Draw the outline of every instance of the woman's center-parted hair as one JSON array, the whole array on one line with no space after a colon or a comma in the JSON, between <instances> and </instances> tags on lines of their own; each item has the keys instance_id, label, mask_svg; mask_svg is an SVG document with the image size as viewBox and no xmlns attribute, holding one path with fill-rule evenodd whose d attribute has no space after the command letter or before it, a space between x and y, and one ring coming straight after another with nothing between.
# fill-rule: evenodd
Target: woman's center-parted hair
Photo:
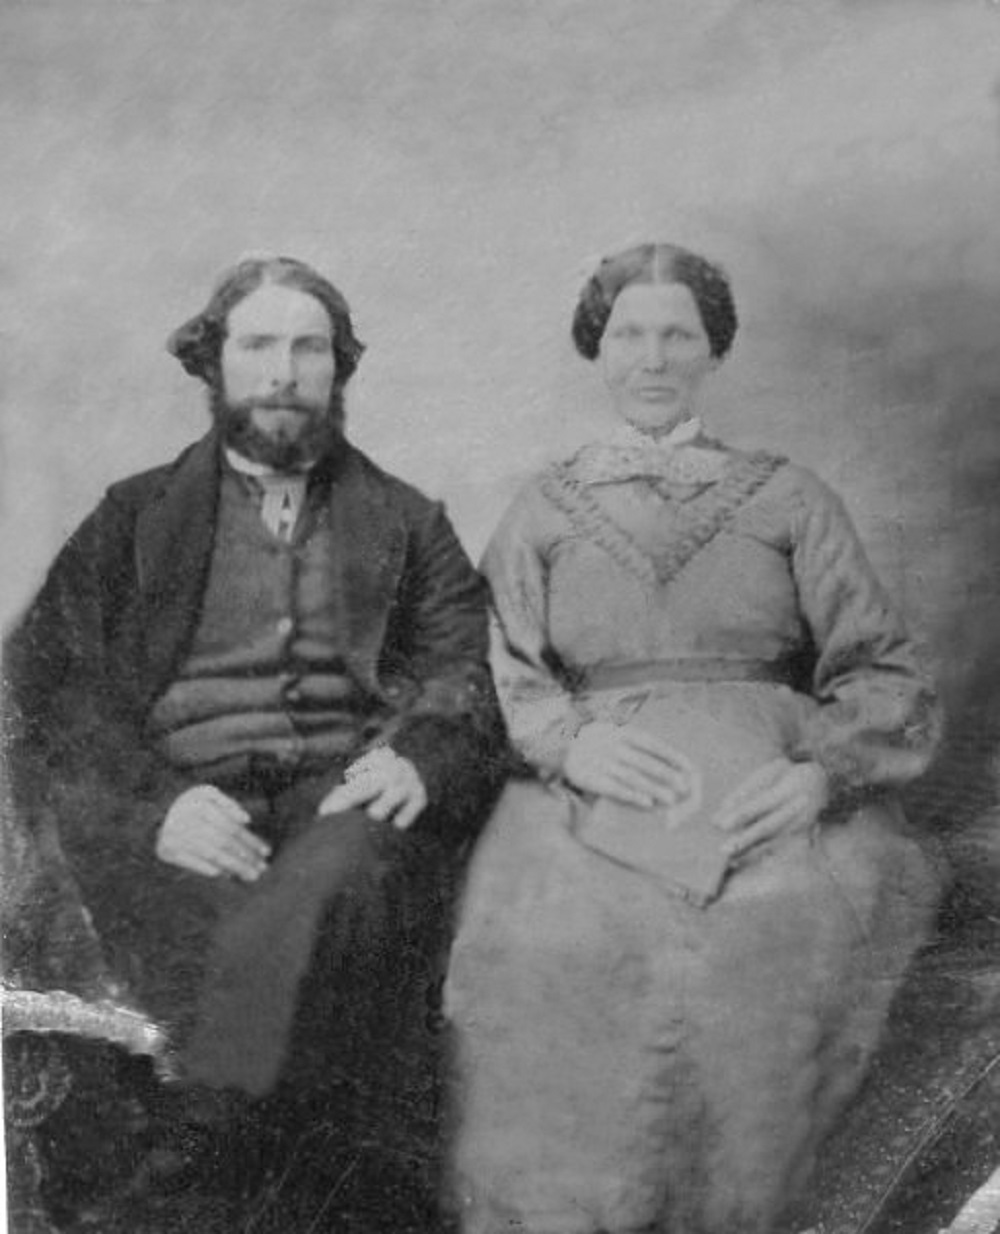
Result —
<instances>
[{"instance_id":1,"label":"woman's center-parted hair","mask_svg":"<svg viewBox=\"0 0 1000 1234\"><path fill-rule=\"evenodd\" d=\"M595 360L600 352L601 341L615 301L623 289L632 284L680 283L691 291L708 337L712 356L720 359L728 353L736 333L738 320L729 280L721 267L693 252L676 245L645 243L606 257L582 289L572 323L572 336L577 349L586 359Z\"/></svg>"},{"instance_id":2,"label":"woman's center-parted hair","mask_svg":"<svg viewBox=\"0 0 1000 1234\"><path fill-rule=\"evenodd\" d=\"M225 273L217 282L206 307L172 333L167 342L167 350L179 360L187 372L214 387L219 381L221 349L226 337L228 316L234 307L259 287L270 284L292 288L314 297L323 305L330 319L332 330L332 343L336 364L335 390L343 389L356 369L365 347L354 333L348 302L333 284L308 265L288 256L245 258Z\"/></svg>"}]
</instances>

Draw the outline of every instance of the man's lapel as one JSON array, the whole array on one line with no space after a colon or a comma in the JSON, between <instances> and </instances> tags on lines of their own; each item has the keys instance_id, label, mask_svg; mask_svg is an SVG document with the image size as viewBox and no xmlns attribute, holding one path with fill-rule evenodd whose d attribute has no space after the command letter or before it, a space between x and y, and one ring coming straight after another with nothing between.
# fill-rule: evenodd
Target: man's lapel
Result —
<instances>
[{"instance_id":1,"label":"man's lapel","mask_svg":"<svg viewBox=\"0 0 1000 1234\"><path fill-rule=\"evenodd\" d=\"M136 557L141 612L137 615L145 648L145 672L147 691L152 697L169 682L178 660L189 641L198 621L212 551L220 485L218 442L213 432L194 445L164 481L159 493L139 512L136 529Z\"/></svg>"},{"instance_id":2,"label":"man's lapel","mask_svg":"<svg viewBox=\"0 0 1000 1234\"><path fill-rule=\"evenodd\" d=\"M142 509L137 521L136 546L140 604L138 623L144 644L143 673L148 701L169 683L197 627L212 554L220 488L219 448L213 433L194 446L164 481L159 493ZM330 504L335 577L339 579L339 608L345 619L348 647L353 670L367 688L377 690L376 671L391 608L395 601L406 554L406 524L376 470L367 466L363 456L349 446L330 468Z\"/></svg>"},{"instance_id":3,"label":"man's lapel","mask_svg":"<svg viewBox=\"0 0 1000 1234\"><path fill-rule=\"evenodd\" d=\"M349 445L333 469L330 493L331 522L335 568L340 580L340 605L346 621L347 642L355 671L367 688L376 688L375 671L384 642L389 612L396 600L405 561L407 537L405 521L377 472L358 451Z\"/></svg>"}]
</instances>

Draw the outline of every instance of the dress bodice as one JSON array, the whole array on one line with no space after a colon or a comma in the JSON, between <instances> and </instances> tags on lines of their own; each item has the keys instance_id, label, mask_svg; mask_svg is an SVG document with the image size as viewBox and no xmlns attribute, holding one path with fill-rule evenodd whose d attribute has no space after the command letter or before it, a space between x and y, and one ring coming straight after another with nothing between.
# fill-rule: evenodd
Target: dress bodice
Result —
<instances>
[{"instance_id":1,"label":"dress bodice","mask_svg":"<svg viewBox=\"0 0 1000 1234\"><path fill-rule=\"evenodd\" d=\"M568 742L589 717L579 693L595 667L690 657L758 660L793 665L799 687L819 704L810 732L804 734L802 756L822 760L833 778L859 784L907 779L922 770L936 741L936 710L904 625L877 579L840 500L813 473L770 456L722 450L716 477L679 485L640 477L613 483L587 483L571 463L554 466L530 482L516 499L486 551L483 568L492 586L497 619L494 668L512 736L527 758L545 770L559 769Z\"/></svg>"}]
</instances>

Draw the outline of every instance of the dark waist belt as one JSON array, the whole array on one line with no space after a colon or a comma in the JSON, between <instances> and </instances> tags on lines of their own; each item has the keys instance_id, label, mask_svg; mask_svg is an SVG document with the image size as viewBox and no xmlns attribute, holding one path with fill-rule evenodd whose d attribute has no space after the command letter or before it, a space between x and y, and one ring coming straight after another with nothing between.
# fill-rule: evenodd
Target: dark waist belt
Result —
<instances>
[{"instance_id":1,"label":"dark waist belt","mask_svg":"<svg viewBox=\"0 0 1000 1234\"><path fill-rule=\"evenodd\" d=\"M583 686L585 690L607 690L652 684L658 682L756 682L789 685L788 667L780 662L734 658L704 658L692 657L654 661L642 661L625 664L600 666L585 675Z\"/></svg>"}]
</instances>

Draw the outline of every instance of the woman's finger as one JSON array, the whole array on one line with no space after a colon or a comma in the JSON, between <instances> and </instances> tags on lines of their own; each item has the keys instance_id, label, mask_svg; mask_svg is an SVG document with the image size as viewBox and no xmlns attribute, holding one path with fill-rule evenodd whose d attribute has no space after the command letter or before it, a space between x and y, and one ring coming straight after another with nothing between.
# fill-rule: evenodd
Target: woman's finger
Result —
<instances>
[{"instance_id":1,"label":"woman's finger","mask_svg":"<svg viewBox=\"0 0 1000 1234\"><path fill-rule=\"evenodd\" d=\"M794 788L786 784L778 784L768 789L760 791L750 797L742 798L725 814L721 811L717 814L716 825L726 831L737 831L745 829L768 814L785 806L789 800Z\"/></svg>"},{"instance_id":2,"label":"woman's finger","mask_svg":"<svg viewBox=\"0 0 1000 1234\"><path fill-rule=\"evenodd\" d=\"M692 766L688 758L653 734L641 728L621 728L620 735L624 743L653 757L683 773L690 773Z\"/></svg>"},{"instance_id":3,"label":"woman's finger","mask_svg":"<svg viewBox=\"0 0 1000 1234\"><path fill-rule=\"evenodd\" d=\"M690 793L690 776L652 756L641 751L625 748L616 761L616 769L621 773L635 776L641 783L643 790L652 792L656 796L666 799L668 804Z\"/></svg>"},{"instance_id":4,"label":"woman's finger","mask_svg":"<svg viewBox=\"0 0 1000 1234\"><path fill-rule=\"evenodd\" d=\"M783 833L793 829L795 824L801 820L801 814L793 804L767 815L743 831L726 845L726 850L731 858L736 859L745 855L753 849Z\"/></svg>"},{"instance_id":5,"label":"woman's finger","mask_svg":"<svg viewBox=\"0 0 1000 1234\"><path fill-rule=\"evenodd\" d=\"M747 826L768 811L779 807L793 794L798 793L798 782L795 765L783 760L778 760L767 765L751 775L729 794L716 812L715 825L724 830L734 830Z\"/></svg>"},{"instance_id":6,"label":"woman's finger","mask_svg":"<svg viewBox=\"0 0 1000 1234\"><path fill-rule=\"evenodd\" d=\"M601 796L605 796L627 805L633 805L645 810L651 808L656 802L655 796L636 787L628 777L620 777L611 772L595 772L590 776L587 788Z\"/></svg>"},{"instance_id":7,"label":"woman's finger","mask_svg":"<svg viewBox=\"0 0 1000 1234\"><path fill-rule=\"evenodd\" d=\"M776 759L758 768L742 781L726 796L717 813L717 818L721 819L726 814L734 813L746 804L753 802L761 792L767 791L786 777L792 766L786 759Z\"/></svg>"}]
</instances>

